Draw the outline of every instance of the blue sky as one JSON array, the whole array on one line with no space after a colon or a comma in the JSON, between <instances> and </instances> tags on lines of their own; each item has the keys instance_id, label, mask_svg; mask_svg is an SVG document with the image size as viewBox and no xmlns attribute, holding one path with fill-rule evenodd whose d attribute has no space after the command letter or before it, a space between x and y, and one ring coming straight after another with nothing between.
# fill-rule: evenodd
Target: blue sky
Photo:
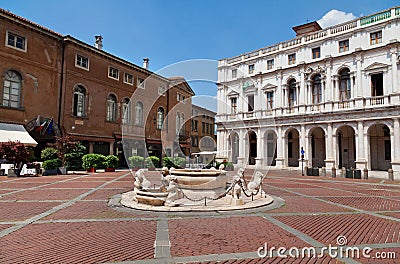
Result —
<instances>
[{"instance_id":1,"label":"blue sky","mask_svg":"<svg viewBox=\"0 0 400 264\"><path fill-rule=\"evenodd\" d=\"M198 59L216 60L237 55L293 38L295 35L291 28L309 21L319 20L332 9L339 10L357 17L374 13L400 4L399 1L344 0L279 1L197 0L147 0L83 1L71 0L65 1L43 0L30 1L24 0L0 0L1 7L62 34L68 34L90 44L94 43L94 36L99 34L103 36L104 50L141 66L144 57L150 58L150 70L156 72L172 64L187 60ZM197 95L216 96L216 87L209 82L190 82ZM210 104L209 97L202 96L203 100L197 103L215 110L215 105ZM331 19L340 19L340 15L332 14Z\"/></svg>"}]
</instances>

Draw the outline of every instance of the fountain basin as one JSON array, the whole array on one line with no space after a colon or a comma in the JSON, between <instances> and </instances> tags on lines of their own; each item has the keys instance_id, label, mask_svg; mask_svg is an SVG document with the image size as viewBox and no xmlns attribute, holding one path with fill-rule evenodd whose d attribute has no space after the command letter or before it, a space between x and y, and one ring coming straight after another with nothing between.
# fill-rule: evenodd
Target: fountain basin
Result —
<instances>
[{"instance_id":1,"label":"fountain basin","mask_svg":"<svg viewBox=\"0 0 400 264\"><path fill-rule=\"evenodd\" d=\"M135 199L140 203L156 206L163 206L168 195L168 192L163 192L159 190L146 190L148 191L135 190Z\"/></svg>"},{"instance_id":2,"label":"fountain basin","mask_svg":"<svg viewBox=\"0 0 400 264\"><path fill-rule=\"evenodd\" d=\"M182 192L188 197L194 199L205 198L203 197L212 198L216 198L226 190L226 185L228 178L225 171L221 170L215 170L205 169L201 170L189 169L177 169L170 172L170 173L176 180Z\"/></svg>"}]
</instances>

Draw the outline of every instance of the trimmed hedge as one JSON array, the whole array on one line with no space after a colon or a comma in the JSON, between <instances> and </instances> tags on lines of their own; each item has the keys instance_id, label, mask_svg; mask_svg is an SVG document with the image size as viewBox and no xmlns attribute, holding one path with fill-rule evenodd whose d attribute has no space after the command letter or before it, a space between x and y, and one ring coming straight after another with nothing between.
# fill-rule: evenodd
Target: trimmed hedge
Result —
<instances>
[{"instance_id":1,"label":"trimmed hedge","mask_svg":"<svg viewBox=\"0 0 400 264\"><path fill-rule=\"evenodd\" d=\"M104 168L104 162L106 157L104 155L100 154L87 154L82 157L82 167L86 169L93 168L97 169L102 168Z\"/></svg>"},{"instance_id":2,"label":"trimmed hedge","mask_svg":"<svg viewBox=\"0 0 400 264\"><path fill-rule=\"evenodd\" d=\"M143 168L144 163L145 159L143 157L139 156L132 156L128 158L128 159L130 166L130 167L135 168Z\"/></svg>"},{"instance_id":3,"label":"trimmed hedge","mask_svg":"<svg viewBox=\"0 0 400 264\"><path fill-rule=\"evenodd\" d=\"M60 159L56 158L57 159L45 160L43 163L43 168L47 170L53 170L58 168L61 167L62 163Z\"/></svg>"}]
</instances>

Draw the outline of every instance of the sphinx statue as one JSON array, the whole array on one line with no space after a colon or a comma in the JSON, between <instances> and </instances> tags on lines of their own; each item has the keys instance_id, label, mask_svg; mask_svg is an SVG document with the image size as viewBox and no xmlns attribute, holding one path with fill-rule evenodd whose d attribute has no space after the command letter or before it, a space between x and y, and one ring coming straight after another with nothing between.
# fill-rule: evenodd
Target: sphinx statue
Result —
<instances>
[{"instance_id":1,"label":"sphinx statue","mask_svg":"<svg viewBox=\"0 0 400 264\"><path fill-rule=\"evenodd\" d=\"M143 169L139 169L135 174L135 180L134 187L140 190L141 189L145 189L143 190L150 189L151 185L151 183L145 176L144 171Z\"/></svg>"},{"instance_id":2,"label":"sphinx statue","mask_svg":"<svg viewBox=\"0 0 400 264\"><path fill-rule=\"evenodd\" d=\"M170 175L165 178L167 179L169 183L167 188L166 189L168 193L168 195L165 201L164 205L167 206L173 207L178 205L178 204L174 202L179 198L179 194L178 185L176 177Z\"/></svg>"},{"instance_id":3,"label":"sphinx statue","mask_svg":"<svg viewBox=\"0 0 400 264\"><path fill-rule=\"evenodd\" d=\"M259 171L257 171L254 175L252 179L247 185L247 190L253 193L257 191L260 187L265 176Z\"/></svg>"}]
</instances>

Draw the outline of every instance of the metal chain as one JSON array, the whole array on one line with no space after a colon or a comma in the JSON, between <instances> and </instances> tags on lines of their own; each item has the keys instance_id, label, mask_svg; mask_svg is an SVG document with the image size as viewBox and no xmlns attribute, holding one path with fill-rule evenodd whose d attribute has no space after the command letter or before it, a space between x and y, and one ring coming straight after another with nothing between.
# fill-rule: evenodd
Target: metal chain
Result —
<instances>
[{"instance_id":1,"label":"metal chain","mask_svg":"<svg viewBox=\"0 0 400 264\"><path fill-rule=\"evenodd\" d=\"M203 201L204 199L209 200L218 200L226 196L232 189L238 181L236 181L232 183L231 186L227 187L229 188L221 194L215 198L213 198L205 196L201 198L197 199L194 199L189 197L185 194L183 190L179 184L178 182L177 184L179 189L182 193L184 198L185 198L191 201L196 202Z\"/></svg>"},{"instance_id":2,"label":"metal chain","mask_svg":"<svg viewBox=\"0 0 400 264\"><path fill-rule=\"evenodd\" d=\"M243 192L245 195L245 196L250 197L253 195L254 196L258 194L261 188L258 188L256 193L251 192L251 194L247 194L247 193L241 182L239 182L239 186L241 187Z\"/></svg>"}]
</instances>

